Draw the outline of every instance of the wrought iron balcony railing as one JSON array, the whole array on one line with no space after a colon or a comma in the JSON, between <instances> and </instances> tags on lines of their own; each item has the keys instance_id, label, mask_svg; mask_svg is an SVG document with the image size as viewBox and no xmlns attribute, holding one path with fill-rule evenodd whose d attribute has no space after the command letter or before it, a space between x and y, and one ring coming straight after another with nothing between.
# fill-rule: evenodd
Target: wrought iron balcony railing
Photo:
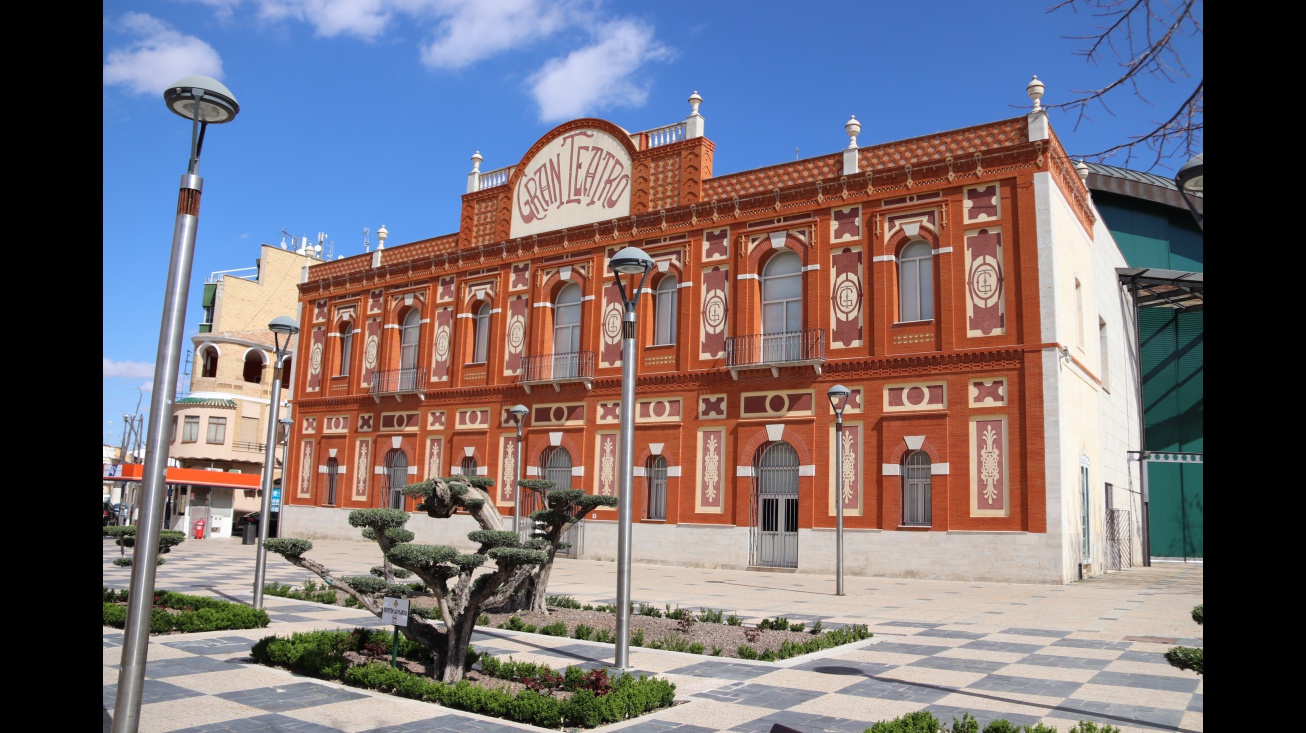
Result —
<instances>
[{"instance_id":1,"label":"wrought iron balcony railing","mask_svg":"<svg viewBox=\"0 0 1306 733\"><path fill-rule=\"evenodd\" d=\"M739 370L769 368L777 378L779 367L812 365L818 376L825 361L825 329L806 329L798 331L745 335L726 338L726 364L736 380Z\"/></svg>"},{"instance_id":2,"label":"wrought iron balcony railing","mask_svg":"<svg viewBox=\"0 0 1306 733\"><path fill-rule=\"evenodd\" d=\"M372 377L371 392L373 398L379 401L382 396L388 395L417 394L424 399L428 376L428 368L424 367L410 368L375 372Z\"/></svg>"},{"instance_id":3,"label":"wrought iron balcony railing","mask_svg":"<svg viewBox=\"0 0 1306 733\"><path fill-rule=\"evenodd\" d=\"M588 390L592 387L595 365L595 351L578 351L528 356L524 357L520 382L529 394L533 385L549 384L553 386L556 391L560 391L561 384L579 382L583 383Z\"/></svg>"},{"instance_id":4,"label":"wrought iron balcony railing","mask_svg":"<svg viewBox=\"0 0 1306 733\"><path fill-rule=\"evenodd\" d=\"M265 443L242 441L233 441L232 448L236 451L260 453L265 452L266 447Z\"/></svg>"}]
</instances>

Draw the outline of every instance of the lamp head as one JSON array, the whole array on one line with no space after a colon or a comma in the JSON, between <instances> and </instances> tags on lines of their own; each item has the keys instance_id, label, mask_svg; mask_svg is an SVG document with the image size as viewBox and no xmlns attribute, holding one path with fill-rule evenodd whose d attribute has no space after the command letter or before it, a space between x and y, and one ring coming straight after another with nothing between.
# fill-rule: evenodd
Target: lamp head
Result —
<instances>
[{"instance_id":1,"label":"lamp head","mask_svg":"<svg viewBox=\"0 0 1306 733\"><path fill-rule=\"evenodd\" d=\"M529 409L523 405L519 404L511 408L510 407L510 412L516 419L520 419L529 413Z\"/></svg>"},{"instance_id":2,"label":"lamp head","mask_svg":"<svg viewBox=\"0 0 1306 733\"><path fill-rule=\"evenodd\" d=\"M850 390L841 384L836 384L828 390L827 395L830 401L832 407L837 417L841 418L851 392Z\"/></svg>"},{"instance_id":3,"label":"lamp head","mask_svg":"<svg viewBox=\"0 0 1306 733\"><path fill-rule=\"evenodd\" d=\"M163 93L168 108L178 115L189 120L195 120L197 104L199 122L211 124L219 124L229 122L238 114L240 107L231 91L217 80L204 76L188 76L170 85Z\"/></svg>"},{"instance_id":4,"label":"lamp head","mask_svg":"<svg viewBox=\"0 0 1306 733\"><path fill-rule=\"evenodd\" d=\"M1203 159L1204 153L1200 153L1186 162L1178 171L1175 178L1176 185L1182 193L1203 193Z\"/></svg>"},{"instance_id":5,"label":"lamp head","mask_svg":"<svg viewBox=\"0 0 1306 733\"><path fill-rule=\"evenodd\" d=\"M274 341L276 353L279 360L284 356L293 336L300 331L297 321L287 316L281 316L274 318L267 327L274 333Z\"/></svg>"},{"instance_id":6,"label":"lamp head","mask_svg":"<svg viewBox=\"0 0 1306 733\"><path fill-rule=\"evenodd\" d=\"M613 255L609 263L609 267L615 274L641 274L647 272L654 264L654 260L640 249L632 246L624 248Z\"/></svg>"}]
</instances>

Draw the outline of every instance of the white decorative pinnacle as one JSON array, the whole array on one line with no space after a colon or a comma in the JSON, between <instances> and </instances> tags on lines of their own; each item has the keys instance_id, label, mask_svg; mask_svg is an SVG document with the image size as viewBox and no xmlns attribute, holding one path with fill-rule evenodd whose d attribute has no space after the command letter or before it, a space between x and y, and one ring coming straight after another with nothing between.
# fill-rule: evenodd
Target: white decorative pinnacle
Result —
<instances>
[{"instance_id":1,"label":"white decorative pinnacle","mask_svg":"<svg viewBox=\"0 0 1306 733\"><path fill-rule=\"evenodd\" d=\"M378 243L378 250L383 249L385 240L388 236L388 231L384 224L376 232Z\"/></svg>"},{"instance_id":2,"label":"white decorative pinnacle","mask_svg":"<svg viewBox=\"0 0 1306 733\"><path fill-rule=\"evenodd\" d=\"M472 173L479 173L479 166L483 158L477 150L471 158L473 165Z\"/></svg>"},{"instance_id":3,"label":"white decorative pinnacle","mask_svg":"<svg viewBox=\"0 0 1306 733\"><path fill-rule=\"evenodd\" d=\"M1034 103L1032 112L1038 112L1042 111L1040 100L1044 93L1044 84L1038 80L1037 75L1034 75L1032 81L1027 85L1026 90L1028 95Z\"/></svg>"},{"instance_id":4,"label":"white decorative pinnacle","mask_svg":"<svg viewBox=\"0 0 1306 733\"><path fill-rule=\"evenodd\" d=\"M695 90L689 98L688 101L691 105L691 116L698 115L699 113L699 106L703 100L696 90Z\"/></svg>"},{"instance_id":5,"label":"white decorative pinnacle","mask_svg":"<svg viewBox=\"0 0 1306 733\"><path fill-rule=\"evenodd\" d=\"M850 138L849 149L855 149L858 147L856 138L861 129L860 123L856 120L855 115L850 117L849 121L845 125L845 131Z\"/></svg>"},{"instance_id":6,"label":"white decorative pinnacle","mask_svg":"<svg viewBox=\"0 0 1306 733\"><path fill-rule=\"evenodd\" d=\"M1090 171L1090 169L1082 159L1073 165L1082 182L1087 186L1087 179Z\"/></svg>"}]
</instances>

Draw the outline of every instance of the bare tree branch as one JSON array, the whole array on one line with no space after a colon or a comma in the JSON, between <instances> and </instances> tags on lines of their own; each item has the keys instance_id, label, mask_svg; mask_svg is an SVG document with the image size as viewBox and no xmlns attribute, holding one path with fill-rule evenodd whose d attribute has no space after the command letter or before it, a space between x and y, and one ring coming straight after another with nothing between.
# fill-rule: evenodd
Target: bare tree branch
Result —
<instances>
[{"instance_id":1,"label":"bare tree branch","mask_svg":"<svg viewBox=\"0 0 1306 733\"><path fill-rule=\"evenodd\" d=\"M1144 90L1148 80L1172 85L1190 76L1183 63L1177 43L1184 37L1203 34L1202 25L1194 11L1202 0L1061 0L1048 9L1049 13L1068 8L1074 12L1087 7L1094 18L1107 19L1106 23L1095 26L1097 33L1065 38L1090 42L1088 47L1075 53L1097 66L1107 50L1120 59L1118 76L1096 89L1070 89L1076 98L1063 103L1044 105L1045 110L1060 110L1075 115L1074 130L1093 121L1092 112L1098 106L1108 114L1116 116L1109 102L1113 94L1126 87L1142 102L1153 104ZM1101 162L1122 155L1126 167L1145 149L1154 153L1148 168L1170 168L1164 161L1180 158L1179 165L1202 148L1204 83L1200 78L1194 90L1165 121L1151 120L1151 131L1128 137L1128 141L1094 153L1071 154L1073 157Z\"/></svg>"}]
</instances>

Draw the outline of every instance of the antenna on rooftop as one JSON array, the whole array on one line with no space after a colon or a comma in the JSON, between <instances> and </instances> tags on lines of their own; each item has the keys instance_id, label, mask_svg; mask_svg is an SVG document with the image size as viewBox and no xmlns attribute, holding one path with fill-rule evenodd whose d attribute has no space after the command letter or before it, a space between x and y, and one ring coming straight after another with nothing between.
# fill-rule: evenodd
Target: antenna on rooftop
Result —
<instances>
[{"instance_id":1,"label":"antenna on rooftop","mask_svg":"<svg viewBox=\"0 0 1306 733\"><path fill-rule=\"evenodd\" d=\"M321 253L324 248L324 244L327 240L328 235L324 232L318 231L317 244L315 248L315 251L321 259ZM330 260L330 251L329 249L325 259Z\"/></svg>"},{"instance_id":2,"label":"antenna on rooftop","mask_svg":"<svg viewBox=\"0 0 1306 733\"><path fill-rule=\"evenodd\" d=\"M370 232L370 228L363 228L362 232L363 234L365 248L365 252L370 252L370 240L368 239Z\"/></svg>"},{"instance_id":3,"label":"antenna on rooftop","mask_svg":"<svg viewBox=\"0 0 1306 733\"><path fill-rule=\"evenodd\" d=\"M287 249L286 242L286 238L289 237L292 244L293 244L295 237L288 232L283 228L279 231L282 237L281 244L281 249Z\"/></svg>"}]
</instances>

